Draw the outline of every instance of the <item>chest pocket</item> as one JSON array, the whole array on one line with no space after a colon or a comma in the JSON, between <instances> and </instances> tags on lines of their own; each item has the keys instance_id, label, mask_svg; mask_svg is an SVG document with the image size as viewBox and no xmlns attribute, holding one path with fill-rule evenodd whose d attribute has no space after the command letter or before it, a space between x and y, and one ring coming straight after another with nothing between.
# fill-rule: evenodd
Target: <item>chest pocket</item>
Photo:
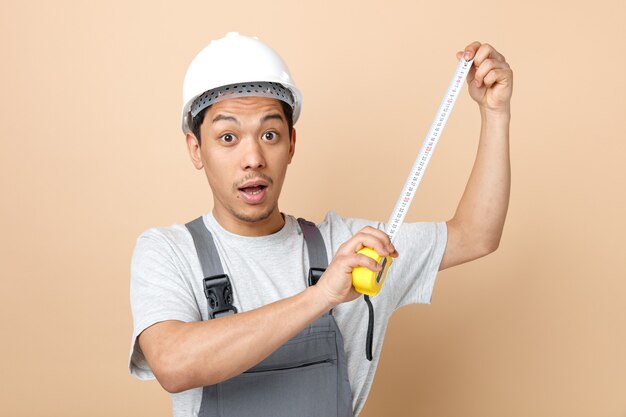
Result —
<instances>
[{"instance_id":1,"label":"chest pocket","mask_svg":"<svg viewBox=\"0 0 626 417\"><path fill-rule=\"evenodd\" d=\"M342 335L330 311L308 326L262 361L242 374L217 384L203 387L202 400L198 416L203 417L291 417L295 416L344 417L352 416L352 395L348 377ZM200 217L186 225L192 235L204 274L203 279L209 319L214 319L238 312L232 304L232 288L229 277L225 274L211 234ZM302 219L297 219L305 238L311 267L308 278L309 285L315 284L327 266L326 250L320 232L314 224Z\"/></svg>"}]
</instances>

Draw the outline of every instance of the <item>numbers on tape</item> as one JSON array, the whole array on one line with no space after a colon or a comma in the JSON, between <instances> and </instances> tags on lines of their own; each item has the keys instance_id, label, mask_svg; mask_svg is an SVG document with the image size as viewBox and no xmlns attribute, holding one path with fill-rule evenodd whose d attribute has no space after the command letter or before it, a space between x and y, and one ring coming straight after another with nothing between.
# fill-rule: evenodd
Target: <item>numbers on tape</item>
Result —
<instances>
[{"instance_id":1,"label":"numbers on tape","mask_svg":"<svg viewBox=\"0 0 626 417\"><path fill-rule=\"evenodd\" d=\"M441 135L464 82L472 65L473 60L466 61L462 57L457 66L455 73L441 102L436 115L432 123L397 202L387 223L386 232L393 243L397 232L402 224L434 150ZM352 275L353 285L357 291L370 296L378 294L385 279L393 258L379 256L373 249L365 247L358 252L366 255L382 265L383 269L377 273L364 267L353 268Z\"/></svg>"},{"instance_id":2,"label":"numbers on tape","mask_svg":"<svg viewBox=\"0 0 626 417\"><path fill-rule=\"evenodd\" d=\"M386 231L392 241L404 220L406 214L432 155L448 119L452 109L473 62L473 60L466 61L462 57L457 66L455 73L441 102L440 106L423 143L420 151L413 165L411 172L406 181L400 196L388 221Z\"/></svg>"}]
</instances>

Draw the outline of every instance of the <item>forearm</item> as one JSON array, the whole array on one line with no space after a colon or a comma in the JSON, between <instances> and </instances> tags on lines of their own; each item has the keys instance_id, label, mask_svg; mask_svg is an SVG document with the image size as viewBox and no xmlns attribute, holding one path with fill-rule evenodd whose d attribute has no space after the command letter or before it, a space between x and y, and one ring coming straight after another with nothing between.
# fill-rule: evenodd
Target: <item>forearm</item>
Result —
<instances>
[{"instance_id":1,"label":"forearm","mask_svg":"<svg viewBox=\"0 0 626 417\"><path fill-rule=\"evenodd\" d=\"M510 170L509 137L510 111L494 113L481 109L481 130L476 159L466 187L455 214L451 222L475 243L482 252L491 252L498 247L502 233L508 208L510 192Z\"/></svg>"},{"instance_id":2,"label":"forearm","mask_svg":"<svg viewBox=\"0 0 626 417\"><path fill-rule=\"evenodd\" d=\"M172 321L159 323L154 326L160 326L155 333L151 333L152 328L147 329L140 337L140 344L151 347L150 355L145 351L149 363L162 386L170 392L178 392L192 388L214 384L236 376L258 363L316 319L333 307L316 287L310 287L296 295L253 310L207 321L186 323Z\"/></svg>"}]
</instances>

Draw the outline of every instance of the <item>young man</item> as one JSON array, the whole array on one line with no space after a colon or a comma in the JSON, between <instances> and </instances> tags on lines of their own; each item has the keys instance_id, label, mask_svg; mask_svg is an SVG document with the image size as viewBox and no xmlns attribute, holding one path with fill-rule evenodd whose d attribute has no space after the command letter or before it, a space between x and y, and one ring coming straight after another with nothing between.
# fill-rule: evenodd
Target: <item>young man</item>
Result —
<instances>
[{"instance_id":1,"label":"young man","mask_svg":"<svg viewBox=\"0 0 626 417\"><path fill-rule=\"evenodd\" d=\"M510 175L508 143L512 73L503 56L489 45L473 42L456 56L475 60L468 77L469 93L478 104L482 122L478 154L466 188L454 217L447 222L404 224L392 245L381 223L343 218L331 211L318 227L280 212L278 202L286 170L296 151L296 132L293 128L301 109L301 96L280 56L257 39L231 33L207 46L192 62L185 77L182 121L189 153L194 166L205 171L214 199L213 210L192 223L148 230L139 237L132 260L131 299L135 327L131 349L130 372L142 379L156 378L172 396L174 416L356 416L362 409L372 382L388 318L394 310L409 303L429 303L436 272L487 255L498 247L508 206ZM381 293L371 300L376 317L373 333L373 361L366 360L364 345L368 338L368 308L352 285L352 269L360 265L378 272L382 266L357 251L366 246L395 259Z\"/></svg>"}]
</instances>

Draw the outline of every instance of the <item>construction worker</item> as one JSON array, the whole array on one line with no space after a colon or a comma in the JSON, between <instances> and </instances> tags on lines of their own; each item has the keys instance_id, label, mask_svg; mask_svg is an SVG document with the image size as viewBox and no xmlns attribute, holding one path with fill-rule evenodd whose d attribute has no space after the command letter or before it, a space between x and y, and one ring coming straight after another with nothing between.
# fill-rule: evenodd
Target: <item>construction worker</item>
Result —
<instances>
[{"instance_id":1,"label":"construction worker","mask_svg":"<svg viewBox=\"0 0 626 417\"><path fill-rule=\"evenodd\" d=\"M403 224L392 243L379 222L345 218L331 211L319 225L280 212L278 203L283 181L296 150L296 122L301 112L302 97L282 59L272 49L257 39L230 33L204 48L188 67L183 88L182 127L193 166L206 174L214 200L213 210L186 224L146 230L137 240L131 267L131 301L134 324L129 370L140 379L155 378L172 396L173 416L355 416L361 411L372 383L388 319L394 310L409 303L430 303L436 272L486 255L498 248L508 207L510 176L508 141L513 73L503 56L488 44L472 42L456 58L475 59L467 79L470 95L478 104L482 123L475 165L454 217L446 222ZM382 265L357 251L368 246L381 255L395 258L381 293L366 303L352 285L352 270L358 266L380 272ZM368 322L368 312L376 311L374 325Z\"/></svg>"}]
</instances>

